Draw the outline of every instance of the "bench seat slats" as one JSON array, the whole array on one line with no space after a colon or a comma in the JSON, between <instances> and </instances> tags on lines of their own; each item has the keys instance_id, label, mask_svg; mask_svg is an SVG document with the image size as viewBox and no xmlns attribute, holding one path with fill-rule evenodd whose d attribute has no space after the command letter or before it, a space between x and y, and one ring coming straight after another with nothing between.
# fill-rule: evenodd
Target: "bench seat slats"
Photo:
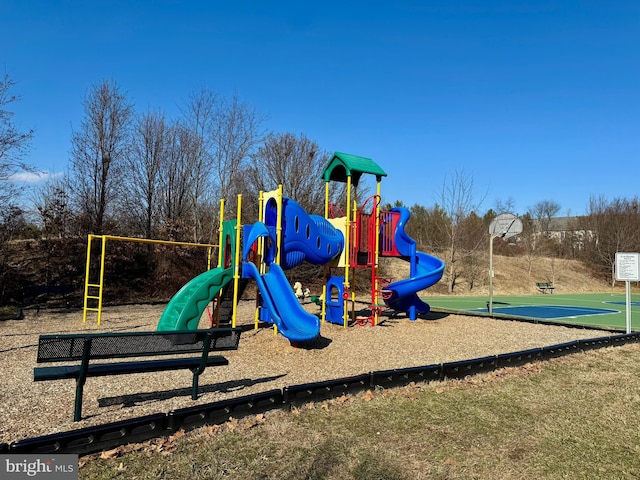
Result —
<instances>
[{"instance_id":1,"label":"bench seat slats","mask_svg":"<svg viewBox=\"0 0 640 480\"><path fill-rule=\"evenodd\" d=\"M91 377L135 373L155 372L159 371L174 370L198 367L201 363L201 357L190 357L186 358L152 360L129 362L120 362L97 364L89 364L87 368L87 376ZM41 381L65 379L76 379L80 376L81 370L81 365L70 365L68 366L60 366L42 367L34 368L34 381ZM228 361L224 356L215 355L207 357L206 366L221 366L228 365Z\"/></svg>"}]
</instances>

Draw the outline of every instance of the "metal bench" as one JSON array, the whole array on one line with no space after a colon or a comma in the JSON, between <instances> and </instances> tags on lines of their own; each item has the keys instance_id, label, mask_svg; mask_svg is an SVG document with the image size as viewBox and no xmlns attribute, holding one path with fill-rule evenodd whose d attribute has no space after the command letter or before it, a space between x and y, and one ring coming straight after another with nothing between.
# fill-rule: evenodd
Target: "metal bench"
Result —
<instances>
[{"instance_id":1,"label":"metal bench","mask_svg":"<svg viewBox=\"0 0 640 480\"><path fill-rule=\"evenodd\" d=\"M553 293L554 287L552 282L538 282L537 281L536 286L540 292L541 291L544 295L544 293Z\"/></svg>"},{"instance_id":2,"label":"metal bench","mask_svg":"<svg viewBox=\"0 0 640 480\"><path fill-rule=\"evenodd\" d=\"M237 350L241 331L236 328L220 328L217 329L156 332L133 332L42 335L39 338L37 362L75 362L71 365L61 365L34 368L34 381L42 381L66 379L76 379L76 392L74 410L74 421L81 420L83 389L86 379L90 377L184 369L189 369L193 372L192 391L192 399L197 399L199 375L209 366L228 365L228 359L219 355L208 355L213 351ZM91 363L92 360L137 358L130 361ZM168 356L168 355L181 355L173 358L137 360L140 357ZM184 356L196 353L200 355Z\"/></svg>"}]
</instances>

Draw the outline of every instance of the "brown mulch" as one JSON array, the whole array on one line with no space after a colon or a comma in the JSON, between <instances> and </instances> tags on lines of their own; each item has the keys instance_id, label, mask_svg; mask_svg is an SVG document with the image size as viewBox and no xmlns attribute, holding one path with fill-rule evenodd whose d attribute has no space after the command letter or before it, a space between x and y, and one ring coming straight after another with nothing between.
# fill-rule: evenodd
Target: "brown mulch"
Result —
<instances>
[{"instance_id":1,"label":"brown mulch","mask_svg":"<svg viewBox=\"0 0 640 480\"><path fill-rule=\"evenodd\" d=\"M194 402L190 396L191 374L189 370L89 378L84 388L83 421L72 422L75 380L33 382L38 336L47 333L71 333L87 331L154 331L164 305L135 305L104 308L101 327L92 317L87 323L82 323L82 312L26 312L26 319L0 322L0 360L2 367L2 388L0 392L0 442L6 442L142 416L298 384L356 375L373 371L461 360L555 344L578 339L602 336L604 332L598 331L458 315L431 314L412 323L402 315L380 316L380 326L351 326L347 328L327 323L322 326L321 335L314 348L294 348L289 341L268 327L242 333L239 350L224 353L229 360L229 366L207 368L200 378L201 397ZM238 325L253 323L254 300L242 300L239 307ZM304 307L314 313L319 313L318 306L308 303Z\"/></svg>"}]
</instances>

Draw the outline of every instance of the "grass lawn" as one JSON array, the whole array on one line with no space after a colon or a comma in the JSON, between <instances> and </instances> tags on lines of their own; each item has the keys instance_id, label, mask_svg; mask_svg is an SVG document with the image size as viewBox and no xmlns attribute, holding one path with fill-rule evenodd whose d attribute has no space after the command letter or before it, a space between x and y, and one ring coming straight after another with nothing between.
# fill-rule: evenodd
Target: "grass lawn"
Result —
<instances>
[{"instance_id":1,"label":"grass lawn","mask_svg":"<svg viewBox=\"0 0 640 480\"><path fill-rule=\"evenodd\" d=\"M169 438L82 458L81 479L352 479L360 480L385 479L607 479L640 478L640 416L640 343L582 353L471 377L464 380L412 385L408 387L371 392L305 406L289 411L278 410L240 420L233 419L221 426L211 426Z\"/></svg>"},{"instance_id":2,"label":"grass lawn","mask_svg":"<svg viewBox=\"0 0 640 480\"><path fill-rule=\"evenodd\" d=\"M586 309L602 309L606 311L614 310L615 313L586 314L578 310L568 316L553 318L546 318L544 309L539 309L540 316L534 316L535 309L526 311L525 318L541 320L560 323L621 330L626 330L626 298L624 294L539 294L526 296L493 296L493 307L495 315L519 315L518 311L509 312L510 308L524 306L550 306L554 307L563 306L578 307ZM452 296L422 298L436 310L441 309L459 312L477 311L487 313L488 296L478 297ZM640 296L633 294L631 300L633 304L631 309L632 331L640 330Z\"/></svg>"}]
</instances>

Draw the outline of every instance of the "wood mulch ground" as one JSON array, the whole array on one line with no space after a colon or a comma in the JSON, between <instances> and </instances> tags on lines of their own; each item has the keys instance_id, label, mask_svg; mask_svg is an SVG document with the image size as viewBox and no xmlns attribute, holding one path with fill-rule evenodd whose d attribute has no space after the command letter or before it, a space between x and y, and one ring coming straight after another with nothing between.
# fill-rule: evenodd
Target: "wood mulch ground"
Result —
<instances>
[{"instance_id":1,"label":"wood mulch ground","mask_svg":"<svg viewBox=\"0 0 640 480\"><path fill-rule=\"evenodd\" d=\"M322 326L321 335L314 348L296 348L269 327L243 332L238 351L223 352L230 362L228 366L208 368L200 378L201 396L195 402L190 397L191 374L189 370L90 378L84 387L83 421L72 422L75 380L33 382L38 335L48 333L71 333L87 331L154 331L164 305L133 305L104 308L102 326L96 326L95 318L82 324L82 311L26 313L26 319L0 322L0 363L2 367L2 387L0 391L0 443L127 419L264 391L285 386L355 375L377 370L406 367L461 360L550 345L578 339L602 336L604 332L598 331L458 315L431 314L413 322L400 315L382 315L379 327L351 326L347 328L327 323ZM252 325L254 300L240 301L238 324ZM307 302L305 309L319 314L319 307Z\"/></svg>"}]
</instances>

